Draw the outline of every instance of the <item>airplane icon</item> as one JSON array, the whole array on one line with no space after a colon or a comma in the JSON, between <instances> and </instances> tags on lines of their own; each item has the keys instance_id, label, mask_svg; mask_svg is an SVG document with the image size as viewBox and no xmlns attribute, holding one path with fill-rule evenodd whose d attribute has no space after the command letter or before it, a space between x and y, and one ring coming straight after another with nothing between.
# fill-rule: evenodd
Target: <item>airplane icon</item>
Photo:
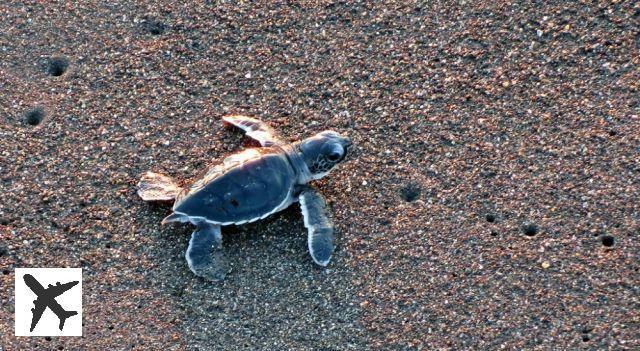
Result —
<instances>
[{"instance_id":1,"label":"airplane icon","mask_svg":"<svg viewBox=\"0 0 640 351\"><path fill-rule=\"evenodd\" d=\"M59 328L62 332L66 319L72 316L77 315L77 311L67 311L54 299L79 283L79 281L73 281L68 283L62 284L58 281L55 286L50 284L46 290L31 274L25 274L23 278L27 286L38 296L36 300L33 300L35 307L31 309L33 314L30 332L32 332L42 316L46 308L49 307L57 316L60 321Z\"/></svg>"}]
</instances>

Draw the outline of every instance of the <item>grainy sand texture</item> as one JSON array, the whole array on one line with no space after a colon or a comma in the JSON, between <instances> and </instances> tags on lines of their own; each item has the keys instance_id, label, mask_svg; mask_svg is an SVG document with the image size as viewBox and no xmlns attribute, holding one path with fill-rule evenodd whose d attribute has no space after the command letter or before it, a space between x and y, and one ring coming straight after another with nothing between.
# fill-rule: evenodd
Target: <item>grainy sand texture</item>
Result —
<instances>
[{"instance_id":1,"label":"grainy sand texture","mask_svg":"<svg viewBox=\"0 0 640 351\"><path fill-rule=\"evenodd\" d=\"M640 350L640 3L632 1L456 1L342 2L118 1L1 1L0 7L0 350ZM191 274L183 257L192 229L189 225L159 225L171 206L144 203L136 195L135 184L147 169L168 174L184 185L197 180L210 165L256 143L221 123L221 116L234 113L261 118L292 142L329 128L350 136L355 145L349 160L316 184L332 208L337 229L335 257L326 269L315 266L308 255L305 230L298 205L264 220L244 226L223 228L224 248L233 269L224 283L209 283ZM83 267L84 337L14 337L14 269L18 267Z\"/></svg>"}]
</instances>

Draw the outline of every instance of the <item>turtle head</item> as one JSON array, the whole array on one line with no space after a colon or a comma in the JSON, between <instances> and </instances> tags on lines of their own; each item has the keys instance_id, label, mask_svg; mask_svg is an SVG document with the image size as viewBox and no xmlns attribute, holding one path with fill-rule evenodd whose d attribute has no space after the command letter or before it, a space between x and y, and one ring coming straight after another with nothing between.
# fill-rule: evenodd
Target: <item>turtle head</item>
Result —
<instances>
[{"instance_id":1,"label":"turtle head","mask_svg":"<svg viewBox=\"0 0 640 351\"><path fill-rule=\"evenodd\" d=\"M300 154L310 173L310 180L320 179L324 176L336 165L344 160L347 154L349 148L352 144L349 138L343 136L333 131L324 131L314 136L306 139L299 144Z\"/></svg>"}]
</instances>

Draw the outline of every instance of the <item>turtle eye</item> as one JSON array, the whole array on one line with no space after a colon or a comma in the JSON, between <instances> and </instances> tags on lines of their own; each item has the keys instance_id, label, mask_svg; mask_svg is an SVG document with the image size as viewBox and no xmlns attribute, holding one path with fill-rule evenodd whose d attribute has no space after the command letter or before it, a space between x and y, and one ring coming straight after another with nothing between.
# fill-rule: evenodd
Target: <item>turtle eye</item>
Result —
<instances>
[{"instance_id":1,"label":"turtle eye","mask_svg":"<svg viewBox=\"0 0 640 351\"><path fill-rule=\"evenodd\" d=\"M324 157L329 161L334 163L340 161L340 160L343 156L344 152L344 148L338 143L326 143L323 147L323 148L321 152Z\"/></svg>"},{"instance_id":2,"label":"turtle eye","mask_svg":"<svg viewBox=\"0 0 640 351\"><path fill-rule=\"evenodd\" d=\"M344 152L344 148L339 144L336 143L331 145L330 149L326 154L329 161L336 162L340 160L343 156Z\"/></svg>"},{"instance_id":3,"label":"turtle eye","mask_svg":"<svg viewBox=\"0 0 640 351\"><path fill-rule=\"evenodd\" d=\"M330 161L338 161L342 156L342 154L340 152L336 151L332 151L332 152L327 155L329 156L327 156Z\"/></svg>"}]
</instances>

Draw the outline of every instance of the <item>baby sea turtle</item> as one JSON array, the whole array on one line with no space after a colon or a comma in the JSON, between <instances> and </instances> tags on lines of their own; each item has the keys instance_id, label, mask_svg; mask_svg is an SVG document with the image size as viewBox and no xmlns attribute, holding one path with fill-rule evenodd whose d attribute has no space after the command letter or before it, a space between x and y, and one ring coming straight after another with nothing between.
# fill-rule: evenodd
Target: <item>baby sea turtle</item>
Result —
<instances>
[{"instance_id":1,"label":"baby sea turtle","mask_svg":"<svg viewBox=\"0 0 640 351\"><path fill-rule=\"evenodd\" d=\"M188 222L196 226L185 255L189 268L197 275L210 280L222 280L228 271L227 265L221 251L222 247L221 226L247 223L259 220L284 209L296 201L300 202L305 227L308 231L308 248L314 263L326 267L333 252L333 227L324 198L313 188L307 184L328 174L333 167L344 160L351 143L349 139L333 131L325 131L299 142L289 144L281 140L269 126L256 119L243 116L225 116L223 120L243 130L250 137L261 143L261 148L248 149L225 158L222 163L211 167L203 178L198 180L189 187L182 189L169 177L158 173L147 172L138 183L138 194L145 201L175 201L170 215L163 220L163 224L170 222Z\"/></svg>"}]
</instances>

